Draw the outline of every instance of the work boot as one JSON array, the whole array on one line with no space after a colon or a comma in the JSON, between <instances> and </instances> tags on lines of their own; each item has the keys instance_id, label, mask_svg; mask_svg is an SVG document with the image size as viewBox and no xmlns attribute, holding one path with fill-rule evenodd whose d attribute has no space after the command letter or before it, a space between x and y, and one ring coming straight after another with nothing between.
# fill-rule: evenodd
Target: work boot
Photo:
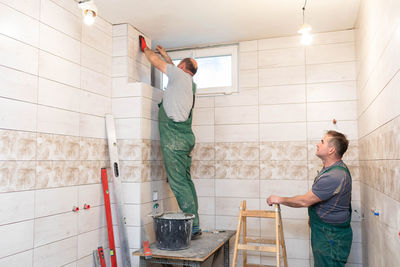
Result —
<instances>
[{"instance_id":1,"label":"work boot","mask_svg":"<svg viewBox=\"0 0 400 267\"><path fill-rule=\"evenodd\" d=\"M202 234L202 230L198 227L200 226L197 226L193 227L191 236L191 240L192 240L199 238Z\"/></svg>"}]
</instances>

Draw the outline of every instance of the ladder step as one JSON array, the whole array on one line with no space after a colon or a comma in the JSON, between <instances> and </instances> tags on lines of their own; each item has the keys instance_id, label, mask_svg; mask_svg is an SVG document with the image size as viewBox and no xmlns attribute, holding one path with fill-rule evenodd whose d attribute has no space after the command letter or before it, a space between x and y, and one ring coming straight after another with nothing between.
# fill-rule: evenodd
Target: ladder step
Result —
<instances>
[{"instance_id":1,"label":"ladder step","mask_svg":"<svg viewBox=\"0 0 400 267\"><path fill-rule=\"evenodd\" d=\"M266 265L252 264L247 264L243 267L276 267L276 265Z\"/></svg>"},{"instance_id":2,"label":"ladder step","mask_svg":"<svg viewBox=\"0 0 400 267\"><path fill-rule=\"evenodd\" d=\"M276 253L277 251L276 247L268 246L260 246L254 245L238 244L238 249L241 250L259 251L260 252L271 252Z\"/></svg>"},{"instance_id":3,"label":"ladder step","mask_svg":"<svg viewBox=\"0 0 400 267\"><path fill-rule=\"evenodd\" d=\"M246 238L246 242L251 243L269 244L276 244L276 240L272 239L264 239L250 238Z\"/></svg>"},{"instance_id":4,"label":"ladder step","mask_svg":"<svg viewBox=\"0 0 400 267\"><path fill-rule=\"evenodd\" d=\"M274 211L255 210L245 210L243 211L242 212L242 216L245 217L252 217L269 218L275 218L276 216L276 212Z\"/></svg>"}]
</instances>

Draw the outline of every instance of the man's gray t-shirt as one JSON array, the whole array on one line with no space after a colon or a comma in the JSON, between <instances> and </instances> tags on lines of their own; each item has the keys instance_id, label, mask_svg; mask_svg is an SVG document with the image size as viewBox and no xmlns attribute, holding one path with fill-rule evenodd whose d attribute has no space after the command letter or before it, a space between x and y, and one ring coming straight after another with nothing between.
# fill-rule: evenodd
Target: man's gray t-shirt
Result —
<instances>
[{"instance_id":1,"label":"man's gray t-shirt","mask_svg":"<svg viewBox=\"0 0 400 267\"><path fill-rule=\"evenodd\" d=\"M167 115L171 119L176 122L186 121L188 119L193 102L192 76L176 66L171 64L167 64L167 69L166 74L168 77L168 83L167 87L164 92L163 99L163 106Z\"/></svg>"},{"instance_id":2,"label":"man's gray t-shirt","mask_svg":"<svg viewBox=\"0 0 400 267\"><path fill-rule=\"evenodd\" d=\"M351 201L352 182L350 176L345 170L336 168L330 169L335 166L341 166L347 168L343 161L339 161L334 164L326 168L322 168L318 175L315 179L312 188L312 192L322 200L322 201L314 205L316 211L318 215L323 221L334 224L343 223L349 218L350 214L349 208Z\"/></svg>"}]
</instances>

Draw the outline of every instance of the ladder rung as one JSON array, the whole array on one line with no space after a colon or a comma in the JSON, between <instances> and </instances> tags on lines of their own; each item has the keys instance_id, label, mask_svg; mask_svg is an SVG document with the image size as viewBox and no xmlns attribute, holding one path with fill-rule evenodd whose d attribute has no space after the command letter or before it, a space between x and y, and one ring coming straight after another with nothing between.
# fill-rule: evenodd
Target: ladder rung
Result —
<instances>
[{"instance_id":1,"label":"ladder rung","mask_svg":"<svg viewBox=\"0 0 400 267\"><path fill-rule=\"evenodd\" d=\"M252 245L242 244L238 244L238 249L241 250L259 251L262 252L273 252L273 253L277 252L277 250L275 246L274 247L270 246L262 246Z\"/></svg>"},{"instance_id":2,"label":"ladder rung","mask_svg":"<svg viewBox=\"0 0 400 267\"><path fill-rule=\"evenodd\" d=\"M244 210L246 211L242 211L242 216L245 217L253 217L270 218L275 218L276 214L276 212L274 211L255 210Z\"/></svg>"},{"instance_id":3,"label":"ladder rung","mask_svg":"<svg viewBox=\"0 0 400 267\"><path fill-rule=\"evenodd\" d=\"M245 267L276 267L276 265L266 265L252 264L246 264Z\"/></svg>"},{"instance_id":4,"label":"ladder rung","mask_svg":"<svg viewBox=\"0 0 400 267\"><path fill-rule=\"evenodd\" d=\"M250 238L246 238L246 242L251 243L269 244L276 244L276 240L270 239L262 239Z\"/></svg>"}]
</instances>

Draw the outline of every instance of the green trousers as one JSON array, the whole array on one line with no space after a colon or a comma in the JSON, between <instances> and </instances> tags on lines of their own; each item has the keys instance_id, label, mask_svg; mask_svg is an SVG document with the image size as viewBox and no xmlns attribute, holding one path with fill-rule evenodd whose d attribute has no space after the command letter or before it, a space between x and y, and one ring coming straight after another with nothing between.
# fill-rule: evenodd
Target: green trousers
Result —
<instances>
[{"instance_id":1,"label":"green trousers","mask_svg":"<svg viewBox=\"0 0 400 267\"><path fill-rule=\"evenodd\" d=\"M314 267L344 267L350 252L352 241L353 233L350 225L351 217L345 223L333 225L322 221L317 214L314 207L309 207L308 211L310 216L311 238L312 249L314 258Z\"/></svg>"},{"instance_id":2,"label":"green trousers","mask_svg":"<svg viewBox=\"0 0 400 267\"><path fill-rule=\"evenodd\" d=\"M175 122L167 116L163 107L162 103L158 104L160 108L158 117L159 125L160 141L164 165L167 175L168 181L180 208L184 212L194 214L195 218L193 223L193 227L199 227L198 204L197 196L195 188L191 178L190 170L191 164L191 158L190 154L193 149L195 142L195 137L192 131L191 125L192 123L192 112L190 112L189 118L183 122Z\"/></svg>"}]
</instances>

